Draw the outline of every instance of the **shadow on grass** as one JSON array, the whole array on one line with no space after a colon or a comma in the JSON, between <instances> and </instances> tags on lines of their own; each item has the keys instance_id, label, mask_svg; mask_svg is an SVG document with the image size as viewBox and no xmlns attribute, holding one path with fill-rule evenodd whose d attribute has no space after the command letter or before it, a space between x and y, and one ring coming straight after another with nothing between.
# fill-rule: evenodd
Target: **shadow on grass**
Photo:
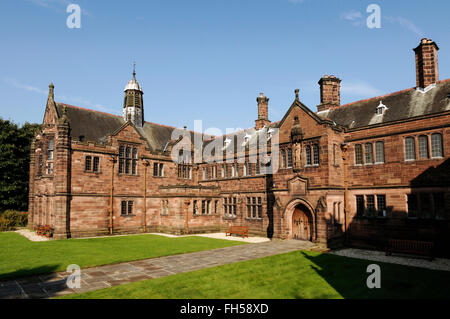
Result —
<instances>
[{"instance_id":1,"label":"shadow on grass","mask_svg":"<svg viewBox=\"0 0 450 319\"><path fill-rule=\"evenodd\" d=\"M448 288L450 284L450 272L425 269L358 259L350 258L328 254L322 254L315 256L303 251L301 253L304 257L312 262L311 268L342 296L347 299L415 299L419 298L432 299L449 299ZM381 288L370 289L367 285L367 279L372 273L367 272L367 267L372 264L376 264L380 266L381 270Z\"/></svg>"},{"instance_id":2,"label":"shadow on grass","mask_svg":"<svg viewBox=\"0 0 450 319\"><path fill-rule=\"evenodd\" d=\"M29 268L22 268L12 272L8 273L4 273L0 274L0 283L6 281L14 279L23 278L34 276L49 274L55 273L59 268L60 270L60 265L46 265L37 267Z\"/></svg>"},{"instance_id":3,"label":"shadow on grass","mask_svg":"<svg viewBox=\"0 0 450 319\"><path fill-rule=\"evenodd\" d=\"M56 295L57 293L67 289L66 278L60 278L56 273L56 272L60 265L47 265L33 268L24 268L13 272L0 275L0 299L10 299L29 298L36 299L47 298Z\"/></svg>"}]
</instances>

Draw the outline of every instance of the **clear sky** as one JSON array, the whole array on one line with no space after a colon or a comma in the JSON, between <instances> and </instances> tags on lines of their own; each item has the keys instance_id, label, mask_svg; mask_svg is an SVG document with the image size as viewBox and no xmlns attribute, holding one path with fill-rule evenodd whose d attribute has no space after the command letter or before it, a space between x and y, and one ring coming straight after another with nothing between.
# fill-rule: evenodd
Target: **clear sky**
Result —
<instances>
[{"instance_id":1,"label":"clear sky","mask_svg":"<svg viewBox=\"0 0 450 319\"><path fill-rule=\"evenodd\" d=\"M270 98L269 116L272 121L280 120L294 100L294 89L299 88L301 101L315 112L320 98L318 80L325 74L334 74L342 79L342 104L415 86L414 49L422 37L432 38L440 46L439 57L440 79L450 78L450 48L449 23L450 0L419 1L289 0L133 0L123 1L89 0L0 0L0 117L19 123L42 122L49 82L54 82L56 101L121 115L124 88L132 73L132 61L137 61L137 79L144 88L145 120L179 127L187 125L191 129L195 120L203 120L203 127L234 128L252 127L257 116L256 98L261 91ZM78 4L82 9L81 29L68 29L66 7L71 2ZM368 29L366 22L368 5L374 3L381 7L381 29Z\"/></svg>"}]
</instances>

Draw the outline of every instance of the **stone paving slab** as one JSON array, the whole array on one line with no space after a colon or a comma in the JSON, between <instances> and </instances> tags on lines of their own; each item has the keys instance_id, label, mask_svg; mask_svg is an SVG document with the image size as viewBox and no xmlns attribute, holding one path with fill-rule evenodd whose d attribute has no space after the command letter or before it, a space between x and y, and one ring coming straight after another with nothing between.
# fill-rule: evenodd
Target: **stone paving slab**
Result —
<instances>
[{"instance_id":1,"label":"stone paving slab","mask_svg":"<svg viewBox=\"0 0 450 319\"><path fill-rule=\"evenodd\" d=\"M217 266L300 250L316 248L315 244L308 242L288 240L289 241L274 240L267 242L235 246L205 251L156 258L88 268L81 270L81 286L78 290L68 288L66 282L69 274L65 272L41 275L0 282L0 299L9 299L24 298L43 299L75 293L91 291L149 279L156 278Z\"/></svg>"},{"instance_id":2,"label":"stone paving slab","mask_svg":"<svg viewBox=\"0 0 450 319\"><path fill-rule=\"evenodd\" d=\"M395 254L391 256L386 256L385 253L386 252L369 250L350 248L346 248L331 252L329 253L341 256L374 261L389 263L399 264L403 265L436 270L450 271L450 259L440 258L436 258L432 261L421 257L410 256Z\"/></svg>"}]
</instances>

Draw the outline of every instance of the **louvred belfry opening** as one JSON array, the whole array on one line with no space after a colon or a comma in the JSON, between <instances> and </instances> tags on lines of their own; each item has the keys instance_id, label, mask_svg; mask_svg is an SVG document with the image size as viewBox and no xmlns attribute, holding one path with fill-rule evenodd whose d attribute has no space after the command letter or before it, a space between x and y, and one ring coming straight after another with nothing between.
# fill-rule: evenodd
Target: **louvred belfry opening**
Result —
<instances>
[{"instance_id":1,"label":"louvred belfry opening","mask_svg":"<svg viewBox=\"0 0 450 319\"><path fill-rule=\"evenodd\" d=\"M143 92L142 88L139 83L136 79L136 72L134 68L133 73L133 78L129 81L124 90L125 94L124 100L123 115L124 120L132 122L136 126L141 128L144 124L144 115Z\"/></svg>"}]
</instances>

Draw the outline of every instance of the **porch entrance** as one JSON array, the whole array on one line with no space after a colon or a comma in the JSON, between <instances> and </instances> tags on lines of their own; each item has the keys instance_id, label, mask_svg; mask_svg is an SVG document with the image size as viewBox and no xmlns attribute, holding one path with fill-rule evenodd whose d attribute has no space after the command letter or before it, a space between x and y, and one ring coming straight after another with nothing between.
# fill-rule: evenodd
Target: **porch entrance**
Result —
<instances>
[{"instance_id":1,"label":"porch entrance","mask_svg":"<svg viewBox=\"0 0 450 319\"><path fill-rule=\"evenodd\" d=\"M311 223L312 224L306 209L300 205L295 208L292 217L292 238L297 240L312 241Z\"/></svg>"}]
</instances>

